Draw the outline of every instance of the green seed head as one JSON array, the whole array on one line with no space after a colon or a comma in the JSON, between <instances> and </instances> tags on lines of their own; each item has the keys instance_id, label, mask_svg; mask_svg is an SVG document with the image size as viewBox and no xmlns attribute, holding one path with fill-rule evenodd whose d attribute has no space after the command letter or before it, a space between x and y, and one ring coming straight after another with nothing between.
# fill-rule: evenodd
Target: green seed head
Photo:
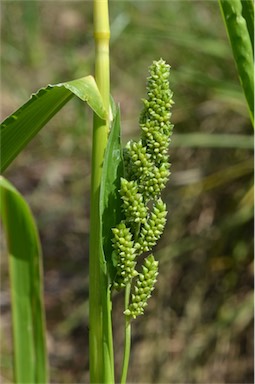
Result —
<instances>
[{"instance_id":1,"label":"green seed head","mask_svg":"<svg viewBox=\"0 0 255 384\"><path fill-rule=\"evenodd\" d=\"M138 248L138 252L141 253L149 251L154 247L161 236L165 227L167 211L166 210L166 206L160 198L159 198L153 207L151 212L150 217L143 227L142 227L138 243L136 246Z\"/></svg>"},{"instance_id":2,"label":"green seed head","mask_svg":"<svg viewBox=\"0 0 255 384\"><path fill-rule=\"evenodd\" d=\"M173 126L170 122L172 102L172 93L169 87L170 66L161 59L153 62L149 69L149 75L147 81L147 98L143 100L143 109L140 116L141 139L137 141L130 140L123 151L124 161L124 176L121 180L120 194L122 202L123 221L113 230L114 237L113 242L114 253L117 259L116 276L113 286L118 289L123 288L137 276L129 307L125 310L125 314L134 318L143 312L154 286L158 272L158 263L152 255L146 258L142 267L142 272L138 274L135 269L137 256L149 251L154 247L162 235L166 221L166 206L160 198L162 191L165 187L170 174L170 166L168 152Z\"/></svg>"},{"instance_id":3,"label":"green seed head","mask_svg":"<svg viewBox=\"0 0 255 384\"><path fill-rule=\"evenodd\" d=\"M121 182L121 186L120 193L123 203L122 207L126 217L127 221L132 224L138 224L145 223L148 214L148 210L146 206L143 202L143 197L138 191L138 184L134 181L128 181L122 177Z\"/></svg>"},{"instance_id":4,"label":"green seed head","mask_svg":"<svg viewBox=\"0 0 255 384\"><path fill-rule=\"evenodd\" d=\"M147 305L147 302L150 297L155 285L158 272L158 261L154 260L153 254L144 259L144 264L142 267L142 272L138 275L136 284L134 288L134 291L132 295L131 302L128 308L124 313L126 315L135 318L139 315L144 314L144 309Z\"/></svg>"},{"instance_id":5,"label":"green seed head","mask_svg":"<svg viewBox=\"0 0 255 384\"><path fill-rule=\"evenodd\" d=\"M117 227L112 230L114 235L113 241L113 245L114 249L117 259L117 267L116 265L117 272L114 283L114 287L117 289L123 288L131 281L133 277L137 275L135 268L136 264L135 259L136 255L135 252L134 243L132 239L132 235L129 227L128 229L123 221Z\"/></svg>"}]
</instances>

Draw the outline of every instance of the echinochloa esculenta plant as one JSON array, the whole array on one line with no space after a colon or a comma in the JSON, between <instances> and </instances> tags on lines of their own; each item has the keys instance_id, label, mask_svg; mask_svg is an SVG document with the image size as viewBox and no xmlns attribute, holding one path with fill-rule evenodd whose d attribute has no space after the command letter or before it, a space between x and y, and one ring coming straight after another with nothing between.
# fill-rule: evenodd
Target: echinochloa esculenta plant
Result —
<instances>
[{"instance_id":1,"label":"echinochloa esculenta plant","mask_svg":"<svg viewBox=\"0 0 255 384\"><path fill-rule=\"evenodd\" d=\"M113 287L118 290L128 287L129 296L126 301L124 315L130 319L135 318L143 313L155 284L158 273L158 262L151 253L144 259L140 273L137 269L137 258L145 252L150 252L162 235L165 225L167 212L165 203L161 200L161 193L170 177L170 167L168 151L172 133L173 126L170 122L172 101L172 93L169 87L170 66L161 59L153 62L149 69L149 75L147 81L147 98L142 101L144 105L140 117L141 136L139 141L129 141L123 151L124 159L124 176L121 180L120 194L122 202L122 209L123 219L116 227L112 229L113 235L114 258L116 262L116 274Z\"/></svg>"}]
</instances>

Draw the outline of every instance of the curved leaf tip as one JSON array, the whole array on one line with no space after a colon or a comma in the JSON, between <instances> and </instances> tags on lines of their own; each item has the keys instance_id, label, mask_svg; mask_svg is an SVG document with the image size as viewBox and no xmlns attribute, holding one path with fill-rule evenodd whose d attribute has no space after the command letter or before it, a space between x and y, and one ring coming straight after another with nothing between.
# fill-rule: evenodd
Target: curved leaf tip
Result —
<instances>
[{"instance_id":1,"label":"curved leaf tip","mask_svg":"<svg viewBox=\"0 0 255 384\"><path fill-rule=\"evenodd\" d=\"M39 90L37 93L33 94L27 102L6 119L1 125L1 140L0 147L1 157L0 172L3 172L21 151L32 139L40 130L74 95L87 102L94 112L102 119L106 119L107 115L102 98L94 78L91 76L87 76L80 79L48 86Z\"/></svg>"},{"instance_id":2,"label":"curved leaf tip","mask_svg":"<svg viewBox=\"0 0 255 384\"><path fill-rule=\"evenodd\" d=\"M106 119L107 115L104 105L103 100L94 78L91 74L87 76L79 79L57 84L52 86L56 86L60 87L63 86L67 89L71 91L71 92L82 100L88 103L88 104L97 115L102 119Z\"/></svg>"}]
</instances>

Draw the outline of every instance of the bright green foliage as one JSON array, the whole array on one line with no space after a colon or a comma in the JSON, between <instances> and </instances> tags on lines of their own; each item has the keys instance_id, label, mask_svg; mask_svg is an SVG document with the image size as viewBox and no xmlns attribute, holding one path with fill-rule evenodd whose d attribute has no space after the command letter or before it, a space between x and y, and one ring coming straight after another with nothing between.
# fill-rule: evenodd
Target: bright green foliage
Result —
<instances>
[{"instance_id":1,"label":"bright green foliage","mask_svg":"<svg viewBox=\"0 0 255 384\"><path fill-rule=\"evenodd\" d=\"M253 41L250 36L251 36L254 22L254 15L253 4L251 4L250 0L243 2L240 0L219 0L220 6L225 23L231 45L239 76L241 84L242 85L247 102L252 122L254 121L254 84L253 80L254 76L254 70L253 49L252 45ZM245 11L243 13L243 6Z\"/></svg>"},{"instance_id":2,"label":"bright green foliage","mask_svg":"<svg viewBox=\"0 0 255 384\"><path fill-rule=\"evenodd\" d=\"M1 158L0 171L3 172L11 163L22 150L33 138L60 109L75 95L82 100L87 102L92 109L100 118L104 118L106 114L103 102L95 80L91 75L86 77L68 82L53 85L49 85L45 88L40 89L37 93L32 95L30 99L22 106L5 120L1 125Z\"/></svg>"},{"instance_id":3,"label":"bright green foliage","mask_svg":"<svg viewBox=\"0 0 255 384\"><path fill-rule=\"evenodd\" d=\"M47 368L46 345L45 320L43 300L42 275L41 264L41 249L40 242L36 226L31 212L27 204L23 198L13 186L5 179L1 175L0 180L0 198L1 208L0 213L6 235L8 250L10 271L12 311L13 339L14 361L14 377L16 383L23 383L32 384L47 383Z\"/></svg>"},{"instance_id":4,"label":"bright green foliage","mask_svg":"<svg viewBox=\"0 0 255 384\"><path fill-rule=\"evenodd\" d=\"M170 67L162 60L154 61L149 70L149 75L147 85L147 99L143 101L144 107L140 117L141 137L139 141L130 141L124 150L124 176L121 180L120 194L122 201L122 208L124 219L119 225L112 230L114 235L113 244L117 267L116 277L113 286L118 289L126 287L137 274L136 268L136 257L152 249L160 238L163 232L166 221L166 206L160 198L161 192L165 186L170 175L168 157L168 149L173 126L170 122L172 99L172 93L169 88L169 79ZM142 313L156 280L157 270L157 263L152 256L144 260L143 271L137 278L137 284L131 297L131 305L125 310L125 314L134 317Z\"/></svg>"},{"instance_id":5,"label":"bright green foliage","mask_svg":"<svg viewBox=\"0 0 255 384\"><path fill-rule=\"evenodd\" d=\"M158 273L158 261L155 261L153 254L144 259L144 264L142 267L142 271L139 275L136 282L134 289L134 293L132 295L132 301L127 310L125 310L124 314L131 317L135 318L139 315L144 314L144 309L147 305L147 301L151 295L151 294L154 289L154 287Z\"/></svg>"},{"instance_id":6,"label":"bright green foliage","mask_svg":"<svg viewBox=\"0 0 255 384\"><path fill-rule=\"evenodd\" d=\"M254 51L254 4L253 0L241 0L242 6L242 14L244 18L245 19L251 42L253 51Z\"/></svg>"},{"instance_id":7,"label":"bright green foliage","mask_svg":"<svg viewBox=\"0 0 255 384\"><path fill-rule=\"evenodd\" d=\"M13 325L15 380L19 383L47 383L47 378L45 344L44 321L41 291L40 258L40 245L36 228L27 205L17 191L9 185L7 181L1 178L1 213L7 234L9 252L10 256L10 273L12 292L12 305ZM95 80L91 75L83 78L60 84L47 86L31 96L27 102L5 120L1 125L1 163L0 170L4 171L15 158L49 120L75 95L87 103L101 119L106 118L106 110Z\"/></svg>"},{"instance_id":8,"label":"bright green foliage","mask_svg":"<svg viewBox=\"0 0 255 384\"><path fill-rule=\"evenodd\" d=\"M100 218L99 218L101 230L101 237L100 241L102 249L103 249L101 263L103 266L107 262L107 269L110 274L110 278L112 281L115 274L115 269L112 257L112 239L109 233L111 233L111 229L121 221L121 198L119 193L121 182L121 178L123 175L123 160L120 136L120 112L119 108L115 112L113 121L111 125L111 130L108 139L104 160L102 172L102 178L100 190ZM115 110L115 105L112 106Z\"/></svg>"}]
</instances>

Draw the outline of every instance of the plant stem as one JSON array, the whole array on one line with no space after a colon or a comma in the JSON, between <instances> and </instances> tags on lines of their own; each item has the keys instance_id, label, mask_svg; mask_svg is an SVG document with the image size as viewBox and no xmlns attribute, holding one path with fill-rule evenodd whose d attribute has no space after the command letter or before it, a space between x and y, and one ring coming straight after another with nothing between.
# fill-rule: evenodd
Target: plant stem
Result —
<instances>
[{"instance_id":1,"label":"plant stem","mask_svg":"<svg viewBox=\"0 0 255 384\"><path fill-rule=\"evenodd\" d=\"M89 277L89 293L90 291L89 304L90 342L90 383L114 383L113 364L113 352L111 322L111 305L109 285L106 266L100 240L101 236L99 222L100 213L99 208L99 202L102 168L107 141L109 126L109 119L102 120L94 113L93 132L92 163L91 188L90 250ZM109 40L110 36L108 10L108 0L94 0L94 31L96 55L95 60L95 78L103 99L106 111L109 111L110 80L109 71Z\"/></svg>"},{"instance_id":2,"label":"plant stem","mask_svg":"<svg viewBox=\"0 0 255 384\"><path fill-rule=\"evenodd\" d=\"M124 350L122 366L121 380L120 384L125 384L126 382L128 370L130 354L131 346L131 317L126 315L125 316L125 327L124 346ZM127 310L129 305L130 297L131 286L131 282L126 285L125 292L125 310ZM137 241L139 236L140 228L140 224L136 224L134 239Z\"/></svg>"},{"instance_id":3,"label":"plant stem","mask_svg":"<svg viewBox=\"0 0 255 384\"><path fill-rule=\"evenodd\" d=\"M125 384L126 382L128 369L130 353L131 343L131 320L130 316L125 315L125 333L124 350L121 379L120 384ZM125 289L125 310L128 308L130 295L131 285L131 283L128 283Z\"/></svg>"}]
</instances>

